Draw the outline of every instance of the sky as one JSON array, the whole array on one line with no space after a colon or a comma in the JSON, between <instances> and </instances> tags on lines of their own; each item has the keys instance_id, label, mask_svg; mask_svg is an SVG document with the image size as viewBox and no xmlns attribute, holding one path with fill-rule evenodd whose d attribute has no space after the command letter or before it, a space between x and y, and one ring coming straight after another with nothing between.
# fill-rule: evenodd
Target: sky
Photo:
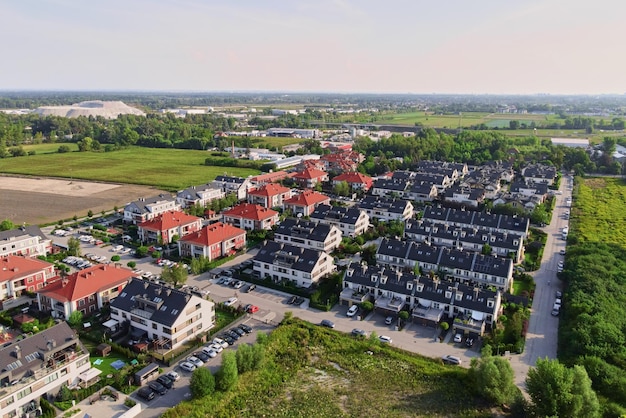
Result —
<instances>
[{"instance_id":1,"label":"sky","mask_svg":"<svg viewBox=\"0 0 626 418\"><path fill-rule=\"evenodd\" d=\"M626 39L626 1L611 0L285 0L109 0L105 1L65 0L0 0L0 34L3 49L0 62L0 90L141 91L399 93L431 94L626 94L626 55L623 44Z\"/></svg>"}]
</instances>

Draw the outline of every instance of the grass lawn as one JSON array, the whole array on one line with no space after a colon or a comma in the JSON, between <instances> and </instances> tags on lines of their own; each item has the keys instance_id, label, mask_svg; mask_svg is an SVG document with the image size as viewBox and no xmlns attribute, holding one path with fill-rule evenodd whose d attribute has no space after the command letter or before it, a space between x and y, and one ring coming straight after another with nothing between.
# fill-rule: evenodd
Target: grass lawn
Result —
<instances>
[{"instance_id":1,"label":"grass lawn","mask_svg":"<svg viewBox=\"0 0 626 418\"><path fill-rule=\"evenodd\" d=\"M73 152L61 154L55 153L4 159L0 160L0 172L14 174L41 176L50 176L110 182L148 185L172 191L176 191L192 185L200 185L211 181L218 175L230 175L243 177L259 174L258 170L243 168L204 166L204 160L209 156L206 151L133 147L111 152Z\"/></svg>"},{"instance_id":2,"label":"grass lawn","mask_svg":"<svg viewBox=\"0 0 626 418\"><path fill-rule=\"evenodd\" d=\"M48 154L57 153L58 149L62 144L69 147L70 151L75 152L73 151L78 151L78 145L75 143L44 143L46 144L24 145L21 147L27 152L34 151L38 154Z\"/></svg>"},{"instance_id":3,"label":"grass lawn","mask_svg":"<svg viewBox=\"0 0 626 418\"><path fill-rule=\"evenodd\" d=\"M532 287L531 283L522 281L523 280L515 280L513 284L513 294L517 296L521 295L522 291L526 291L530 294Z\"/></svg>"}]
</instances>

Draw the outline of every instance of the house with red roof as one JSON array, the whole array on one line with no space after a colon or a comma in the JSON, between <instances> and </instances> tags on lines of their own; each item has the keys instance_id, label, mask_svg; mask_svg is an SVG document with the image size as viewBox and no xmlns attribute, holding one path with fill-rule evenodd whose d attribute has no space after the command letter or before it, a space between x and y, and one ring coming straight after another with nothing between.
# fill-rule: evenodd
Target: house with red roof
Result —
<instances>
[{"instance_id":1,"label":"house with red roof","mask_svg":"<svg viewBox=\"0 0 626 418\"><path fill-rule=\"evenodd\" d=\"M183 257L205 257L211 260L234 254L237 250L245 247L246 241L246 231L228 224L219 222L206 226L198 231L181 238L178 242L179 254Z\"/></svg>"},{"instance_id":2,"label":"house with red roof","mask_svg":"<svg viewBox=\"0 0 626 418\"><path fill-rule=\"evenodd\" d=\"M248 202L262 206L266 208L279 207L283 205L283 201L292 197L292 193L291 189L275 183L271 183L262 186L257 189L248 192Z\"/></svg>"},{"instance_id":3,"label":"house with red roof","mask_svg":"<svg viewBox=\"0 0 626 418\"><path fill-rule=\"evenodd\" d=\"M223 222L245 230L268 230L279 221L279 213L276 211L262 206L250 203L242 203L222 213Z\"/></svg>"},{"instance_id":4,"label":"house with red roof","mask_svg":"<svg viewBox=\"0 0 626 418\"><path fill-rule=\"evenodd\" d=\"M364 155L355 151L349 150L342 150L340 151L324 155L319 159L324 165L324 170L335 173L339 173L353 171L357 171L359 164L365 160Z\"/></svg>"},{"instance_id":5,"label":"house with red roof","mask_svg":"<svg viewBox=\"0 0 626 418\"><path fill-rule=\"evenodd\" d=\"M297 217L299 213L302 216L308 216L313 213L316 207L321 204L330 205L330 198L323 194L310 190L305 190L304 192L289 199L285 200L283 204L284 210L290 210Z\"/></svg>"},{"instance_id":6,"label":"house with red roof","mask_svg":"<svg viewBox=\"0 0 626 418\"><path fill-rule=\"evenodd\" d=\"M117 264L99 264L74 273L68 276L54 280L41 289L36 291L39 309L50 313L55 318L61 318L67 320L73 312L79 311L86 316L94 313L109 303L111 299L116 298L119 293L134 276L134 272Z\"/></svg>"},{"instance_id":7,"label":"house with red roof","mask_svg":"<svg viewBox=\"0 0 626 418\"><path fill-rule=\"evenodd\" d=\"M12 255L0 257L0 301L10 298L16 298L22 295L24 291L34 292L42 288L51 280L56 277L56 272L53 264L34 258Z\"/></svg>"},{"instance_id":8,"label":"house with red roof","mask_svg":"<svg viewBox=\"0 0 626 418\"><path fill-rule=\"evenodd\" d=\"M350 186L353 191L360 190L367 192L371 187L373 183L373 179L368 176L358 172L345 172L333 178L332 182L333 186L345 181Z\"/></svg>"},{"instance_id":9,"label":"house with red roof","mask_svg":"<svg viewBox=\"0 0 626 418\"><path fill-rule=\"evenodd\" d=\"M274 183L289 177L289 173L285 171L281 170L282 171L276 171L274 172L261 174L257 176L251 177L250 180L253 184L257 185L261 185L270 183Z\"/></svg>"},{"instance_id":10,"label":"house with red roof","mask_svg":"<svg viewBox=\"0 0 626 418\"><path fill-rule=\"evenodd\" d=\"M201 218L195 216L189 215L179 211L170 211L162 214L153 219L143 222L138 225L138 231L139 239L143 242L156 242L166 244L170 243L175 235L179 238L201 229L202 227L202 222Z\"/></svg>"},{"instance_id":11,"label":"house with red roof","mask_svg":"<svg viewBox=\"0 0 626 418\"><path fill-rule=\"evenodd\" d=\"M324 171L313 168L308 168L304 170L295 174L293 178L301 187L306 188L313 188L319 183L323 182L328 181L328 174Z\"/></svg>"}]
</instances>

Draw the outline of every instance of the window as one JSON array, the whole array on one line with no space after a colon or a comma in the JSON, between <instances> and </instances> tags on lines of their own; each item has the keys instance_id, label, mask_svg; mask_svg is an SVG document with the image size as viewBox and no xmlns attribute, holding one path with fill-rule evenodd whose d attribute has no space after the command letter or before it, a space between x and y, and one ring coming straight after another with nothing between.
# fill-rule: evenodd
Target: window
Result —
<instances>
[{"instance_id":1,"label":"window","mask_svg":"<svg viewBox=\"0 0 626 418\"><path fill-rule=\"evenodd\" d=\"M85 303L84 299L80 299L78 302L78 306L81 307L85 305Z\"/></svg>"},{"instance_id":2,"label":"window","mask_svg":"<svg viewBox=\"0 0 626 418\"><path fill-rule=\"evenodd\" d=\"M96 305L90 305L89 310L89 312L93 312L96 311Z\"/></svg>"},{"instance_id":3,"label":"window","mask_svg":"<svg viewBox=\"0 0 626 418\"><path fill-rule=\"evenodd\" d=\"M95 301L95 297L94 295L90 295L89 298L89 302L91 302Z\"/></svg>"},{"instance_id":4,"label":"window","mask_svg":"<svg viewBox=\"0 0 626 418\"><path fill-rule=\"evenodd\" d=\"M156 329L155 330L157 329L157 324L156 323L152 323L152 329Z\"/></svg>"}]
</instances>

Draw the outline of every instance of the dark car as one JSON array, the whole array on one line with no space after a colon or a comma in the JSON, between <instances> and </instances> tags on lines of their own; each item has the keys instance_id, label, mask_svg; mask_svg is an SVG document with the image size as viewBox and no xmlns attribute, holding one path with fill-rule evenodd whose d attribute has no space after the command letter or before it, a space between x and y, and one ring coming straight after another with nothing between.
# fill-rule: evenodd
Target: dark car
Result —
<instances>
[{"instance_id":1,"label":"dark car","mask_svg":"<svg viewBox=\"0 0 626 418\"><path fill-rule=\"evenodd\" d=\"M161 375L155 380L159 383L168 389L171 389L173 386L173 382L171 379L164 375Z\"/></svg>"},{"instance_id":2,"label":"dark car","mask_svg":"<svg viewBox=\"0 0 626 418\"><path fill-rule=\"evenodd\" d=\"M228 344L232 346L235 342L235 341L230 335L226 334L223 337L222 335L222 339L228 343Z\"/></svg>"},{"instance_id":3,"label":"dark car","mask_svg":"<svg viewBox=\"0 0 626 418\"><path fill-rule=\"evenodd\" d=\"M245 332L247 333L251 333L252 332L252 328L249 326L245 324L240 324L239 327L241 329Z\"/></svg>"},{"instance_id":4,"label":"dark car","mask_svg":"<svg viewBox=\"0 0 626 418\"><path fill-rule=\"evenodd\" d=\"M149 387L143 387L138 390L137 395L145 400L149 401L155 398L155 392Z\"/></svg>"},{"instance_id":5,"label":"dark car","mask_svg":"<svg viewBox=\"0 0 626 418\"><path fill-rule=\"evenodd\" d=\"M148 387L160 395L165 395L167 392L167 388L158 382L156 381L153 381L149 382Z\"/></svg>"},{"instance_id":6,"label":"dark car","mask_svg":"<svg viewBox=\"0 0 626 418\"><path fill-rule=\"evenodd\" d=\"M242 329L238 327L234 327L233 329L232 327L232 331L236 333L241 337L245 335L245 331Z\"/></svg>"},{"instance_id":7,"label":"dark car","mask_svg":"<svg viewBox=\"0 0 626 418\"><path fill-rule=\"evenodd\" d=\"M468 347L472 347L474 345L475 339L472 337L468 337L466 340L465 345Z\"/></svg>"},{"instance_id":8,"label":"dark car","mask_svg":"<svg viewBox=\"0 0 626 418\"><path fill-rule=\"evenodd\" d=\"M287 302L289 304L294 304L297 298L296 296L292 296Z\"/></svg>"},{"instance_id":9,"label":"dark car","mask_svg":"<svg viewBox=\"0 0 626 418\"><path fill-rule=\"evenodd\" d=\"M247 292L251 292L256 289L256 285L255 284L251 284L247 289Z\"/></svg>"},{"instance_id":10,"label":"dark car","mask_svg":"<svg viewBox=\"0 0 626 418\"><path fill-rule=\"evenodd\" d=\"M206 362L210 360L210 357L205 353L201 351L198 352L193 355L198 358L204 362L206 363Z\"/></svg>"},{"instance_id":11,"label":"dark car","mask_svg":"<svg viewBox=\"0 0 626 418\"><path fill-rule=\"evenodd\" d=\"M302 305L300 304L304 303L305 299L301 297L297 297L294 302L294 305Z\"/></svg>"},{"instance_id":12,"label":"dark car","mask_svg":"<svg viewBox=\"0 0 626 418\"><path fill-rule=\"evenodd\" d=\"M335 326L335 324L331 321L327 319L325 319L320 322L320 325L325 326L323 327L334 328Z\"/></svg>"},{"instance_id":13,"label":"dark car","mask_svg":"<svg viewBox=\"0 0 626 418\"><path fill-rule=\"evenodd\" d=\"M240 337L240 335L232 330L228 330L227 332L226 330L226 334L232 338L234 340L238 340Z\"/></svg>"}]
</instances>

